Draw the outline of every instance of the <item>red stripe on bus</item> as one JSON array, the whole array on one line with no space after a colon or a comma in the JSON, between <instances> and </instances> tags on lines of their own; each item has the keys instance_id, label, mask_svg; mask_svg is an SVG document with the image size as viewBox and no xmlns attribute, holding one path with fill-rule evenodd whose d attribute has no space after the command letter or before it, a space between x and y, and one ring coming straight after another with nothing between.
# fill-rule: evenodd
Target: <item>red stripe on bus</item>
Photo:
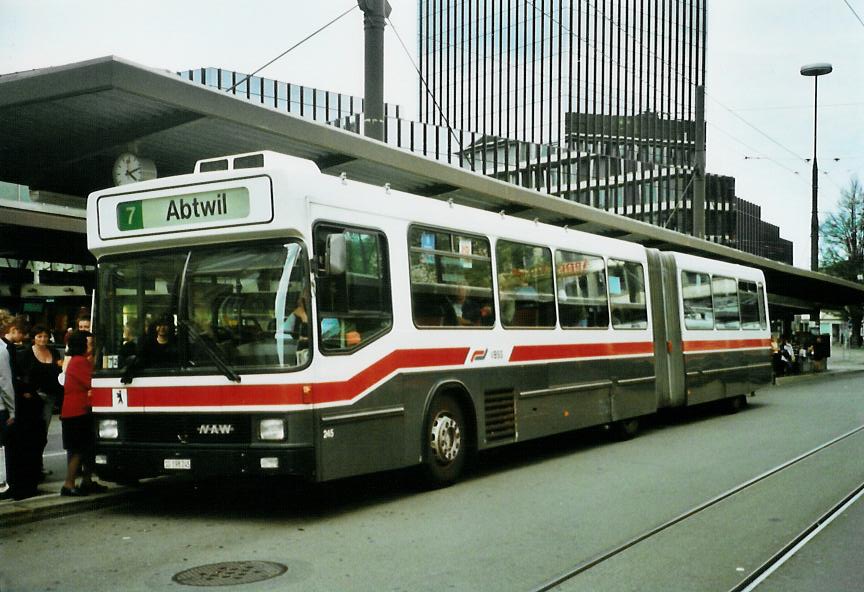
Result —
<instances>
[{"instance_id":1,"label":"red stripe on bus","mask_svg":"<svg viewBox=\"0 0 864 592\"><path fill-rule=\"evenodd\" d=\"M581 344L547 345L515 346L509 360L513 362L533 361L578 358L619 356L641 354L653 354L653 342L628 342L626 343L603 343Z\"/></svg>"},{"instance_id":2,"label":"red stripe on bus","mask_svg":"<svg viewBox=\"0 0 864 592\"><path fill-rule=\"evenodd\" d=\"M245 406L298 405L310 402L303 400L303 384L239 385L148 387L126 387L126 405L131 408L150 407ZM403 369L442 366L463 365L469 352L469 348L396 350L346 381L317 383L312 384L312 403L324 403L351 400L395 371ZM112 407L112 389L97 388L92 391L92 406L97 407Z\"/></svg>"},{"instance_id":3,"label":"red stripe on bus","mask_svg":"<svg viewBox=\"0 0 864 592\"><path fill-rule=\"evenodd\" d=\"M765 347L771 347L771 339L738 339L736 340L715 340L693 341L683 341L683 351L703 351L712 350L735 349Z\"/></svg>"},{"instance_id":4,"label":"red stripe on bus","mask_svg":"<svg viewBox=\"0 0 864 592\"><path fill-rule=\"evenodd\" d=\"M316 403L325 403L352 399L395 371L400 369L444 366L463 365L469 352L469 348L450 348L440 349L395 350L368 368L362 371L347 381L318 383L313 386L313 398Z\"/></svg>"}]
</instances>

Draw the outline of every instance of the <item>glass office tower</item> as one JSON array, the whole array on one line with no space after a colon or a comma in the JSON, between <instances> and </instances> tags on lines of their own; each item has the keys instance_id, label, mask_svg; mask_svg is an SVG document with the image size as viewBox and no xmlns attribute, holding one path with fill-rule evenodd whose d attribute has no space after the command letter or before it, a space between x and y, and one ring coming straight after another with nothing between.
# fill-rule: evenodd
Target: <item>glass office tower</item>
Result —
<instances>
[{"instance_id":1,"label":"glass office tower","mask_svg":"<svg viewBox=\"0 0 864 592\"><path fill-rule=\"evenodd\" d=\"M684 231L693 226L686 203L690 193L695 151L695 110L697 86L705 84L705 0L419 0L418 49L421 64L420 119L425 123L469 131L480 139L458 147L478 168L524 186Z\"/></svg>"}]
</instances>

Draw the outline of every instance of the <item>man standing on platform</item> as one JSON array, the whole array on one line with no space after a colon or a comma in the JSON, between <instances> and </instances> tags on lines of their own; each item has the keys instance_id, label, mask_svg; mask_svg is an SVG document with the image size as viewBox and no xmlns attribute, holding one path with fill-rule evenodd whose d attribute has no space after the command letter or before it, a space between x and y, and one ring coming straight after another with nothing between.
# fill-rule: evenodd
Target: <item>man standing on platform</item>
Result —
<instances>
[{"instance_id":1,"label":"man standing on platform","mask_svg":"<svg viewBox=\"0 0 864 592\"><path fill-rule=\"evenodd\" d=\"M14 423L15 415L15 400L14 379L12 361L15 345L6 340L5 334L12 329L15 319L6 309L0 309L0 350L0 462L2 466L4 476L0 481L0 499L4 499L10 495L7 480L9 474L5 447L11 427Z\"/></svg>"}]
</instances>

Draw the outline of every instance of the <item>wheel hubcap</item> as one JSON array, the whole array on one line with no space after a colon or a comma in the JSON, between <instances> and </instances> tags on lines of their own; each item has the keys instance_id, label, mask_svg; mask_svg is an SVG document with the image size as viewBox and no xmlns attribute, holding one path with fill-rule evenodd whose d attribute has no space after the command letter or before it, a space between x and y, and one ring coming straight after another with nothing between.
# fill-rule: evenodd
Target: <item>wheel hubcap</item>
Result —
<instances>
[{"instance_id":1,"label":"wheel hubcap","mask_svg":"<svg viewBox=\"0 0 864 592\"><path fill-rule=\"evenodd\" d=\"M437 460L443 464L448 464L454 461L460 452L461 446L461 429L457 422L451 417L445 414L438 414L432 422L431 431L431 446Z\"/></svg>"}]
</instances>

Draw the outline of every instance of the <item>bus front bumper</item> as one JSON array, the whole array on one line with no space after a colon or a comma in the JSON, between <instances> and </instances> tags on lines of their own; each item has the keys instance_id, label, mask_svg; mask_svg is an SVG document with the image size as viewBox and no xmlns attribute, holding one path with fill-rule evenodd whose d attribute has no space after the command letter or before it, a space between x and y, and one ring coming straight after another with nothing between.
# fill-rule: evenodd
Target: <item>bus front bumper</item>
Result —
<instances>
[{"instance_id":1,"label":"bus front bumper","mask_svg":"<svg viewBox=\"0 0 864 592\"><path fill-rule=\"evenodd\" d=\"M181 449L161 447L121 446L96 445L94 472L101 478L110 481L121 481L168 474L181 474L196 478L268 475L292 475L312 479L314 475L314 453L312 448L246 448L242 449L185 447Z\"/></svg>"}]
</instances>

